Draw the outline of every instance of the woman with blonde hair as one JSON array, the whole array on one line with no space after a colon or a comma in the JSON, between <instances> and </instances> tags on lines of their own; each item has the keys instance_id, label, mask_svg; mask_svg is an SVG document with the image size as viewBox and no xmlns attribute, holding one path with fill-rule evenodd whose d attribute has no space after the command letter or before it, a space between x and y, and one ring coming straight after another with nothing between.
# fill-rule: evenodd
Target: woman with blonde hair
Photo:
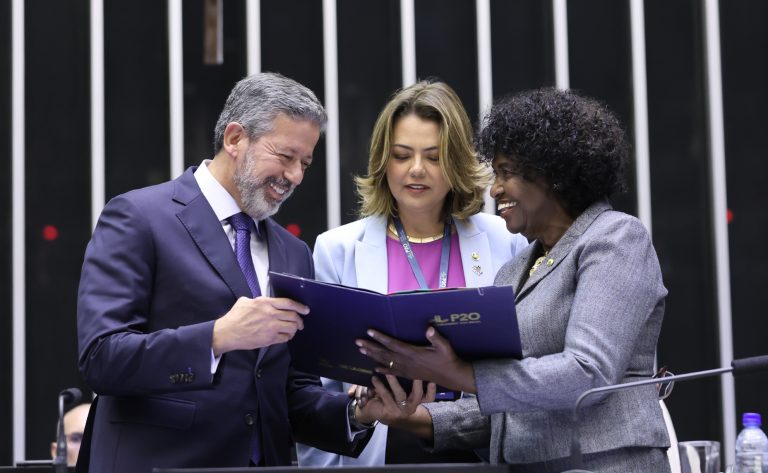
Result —
<instances>
[{"instance_id":1,"label":"woman with blonde hair","mask_svg":"<svg viewBox=\"0 0 768 473\"><path fill-rule=\"evenodd\" d=\"M396 92L380 113L373 130L367 175L356 178L357 191L361 199L360 220L332 229L318 236L314 249L316 278L323 281L390 293L407 290L489 286L500 267L529 243L524 237L508 232L503 220L495 215L480 213L484 202L483 193L492 180L489 169L478 161L473 145L472 127L460 99L449 86L441 82L422 81ZM378 465L386 463L404 463L455 461L469 462L473 457L461 452L444 453L441 457L422 450L416 439L403 432L388 434L386 425L378 425L373 437L359 458L354 459L299 446L299 465ZM349 387L340 382L324 379L324 386L344 390ZM451 399L456 393L438 393L438 399Z\"/></svg>"}]
</instances>

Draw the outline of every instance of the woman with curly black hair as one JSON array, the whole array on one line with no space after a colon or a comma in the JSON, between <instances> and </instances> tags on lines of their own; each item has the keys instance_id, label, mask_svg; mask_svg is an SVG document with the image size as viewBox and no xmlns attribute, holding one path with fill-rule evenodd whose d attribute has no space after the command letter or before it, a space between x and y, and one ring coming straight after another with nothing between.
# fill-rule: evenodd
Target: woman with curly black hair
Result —
<instances>
[{"instance_id":1,"label":"woman with curly black hair","mask_svg":"<svg viewBox=\"0 0 768 473\"><path fill-rule=\"evenodd\" d=\"M497 103L485 119L476 144L482 160L491 163L496 177L491 193L510 232L520 232L534 243L499 270L494 284L514 286L516 306L524 359L492 359L470 363L457 358L450 346L432 327L426 331L432 347L414 347L374 332L375 342L357 341L367 355L394 368L381 368L381 372L430 381L478 396L449 403L428 403L408 410L394 408L389 393L378 380L374 381L385 412L382 422L416 432L437 450L448 447L476 448L490 444L492 462L514 464L514 472L558 472L569 469L570 412L580 394L589 389L651 377L667 291L663 284L658 260L647 231L637 218L612 210L608 198L624 188L623 171L628 149L625 133L614 115L598 102L567 91L543 89L523 93ZM581 442L586 468L598 472L669 472L666 450L669 440L655 387L644 389L625 390L604 396L587 398L581 413Z\"/></svg>"}]
</instances>

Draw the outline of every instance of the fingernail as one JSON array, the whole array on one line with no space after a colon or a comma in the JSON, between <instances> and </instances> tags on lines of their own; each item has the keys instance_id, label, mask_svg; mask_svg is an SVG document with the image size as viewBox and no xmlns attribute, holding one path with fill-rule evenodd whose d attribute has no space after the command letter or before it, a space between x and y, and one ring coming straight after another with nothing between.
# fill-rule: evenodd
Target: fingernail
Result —
<instances>
[{"instance_id":1,"label":"fingernail","mask_svg":"<svg viewBox=\"0 0 768 473\"><path fill-rule=\"evenodd\" d=\"M429 327L426 333L427 336L430 337L434 335L435 331L433 327Z\"/></svg>"},{"instance_id":2,"label":"fingernail","mask_svg":"<svg viewBox=\"0 0 768 473\"><path fill-rule=\"evenodd\" d=\"M363 345L361 341L359 340L355 340L355 343L358 347L362 347Z\"/></svg>"},{"instance_id":3,"label":"fingernail","mask_svg":"<svg viewBox=\"0 0 768 473\"><path fill-rule=\"evenodd\" d=\"M367 330L367 335L373 338L374 338L374 332L371 330Z\"/></svg>"},{"instance_id":4,"label":"fingernail","mask_svg":"<svg viewBox=\"0 0 768 473\"><path fill-rule=\"evenodd\" d=\"M365 349L361 348L359 351L361 354L366 355L367 355L367 353Z\"/></svg>"}]
</instances>

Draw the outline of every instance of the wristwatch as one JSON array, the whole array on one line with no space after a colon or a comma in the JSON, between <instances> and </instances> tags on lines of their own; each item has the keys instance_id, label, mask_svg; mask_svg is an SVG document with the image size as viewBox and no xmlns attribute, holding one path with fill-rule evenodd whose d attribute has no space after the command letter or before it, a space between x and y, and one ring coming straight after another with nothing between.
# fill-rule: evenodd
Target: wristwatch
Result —
<instances>
[{"instance_id":1,"label":"wristwatch","mask_svg":"<svg viewBox=\"0 0 768 473\"><path fill-rule=\"evenodd\" d=\"M348 417L351 431L360 431L370 429L376 427L380 421L376 420L370 424L364 424L359 422L356 417L356 408L358 404L358 399L353 399L348 405Z\"/></svg>"}]
</instances>

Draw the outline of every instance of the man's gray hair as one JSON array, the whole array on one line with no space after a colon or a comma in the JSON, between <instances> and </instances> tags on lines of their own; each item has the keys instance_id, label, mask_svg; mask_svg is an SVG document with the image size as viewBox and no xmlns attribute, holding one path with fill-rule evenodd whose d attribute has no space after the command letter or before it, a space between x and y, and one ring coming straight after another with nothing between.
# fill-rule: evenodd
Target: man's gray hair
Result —
<instances>
[{"instance_id":1,"label":"man's gray hair","mask_svg":"<svg viewBox=\"0 0 768 473\"><path fill-rule=\"evenodd\" d=\"M251 75L239 81L232 90L216 123L214 135L214 153L218 153L222 148L225 129L229 123L236 122L242 124L250 140L255 140L272 130L274 120L279 114L283 114L295 120L305 120L316 124L323 132L327 121L327 115L325 109L312 91L295 81L276 73L265 72Z\"/></svg>"}]
</instances>

